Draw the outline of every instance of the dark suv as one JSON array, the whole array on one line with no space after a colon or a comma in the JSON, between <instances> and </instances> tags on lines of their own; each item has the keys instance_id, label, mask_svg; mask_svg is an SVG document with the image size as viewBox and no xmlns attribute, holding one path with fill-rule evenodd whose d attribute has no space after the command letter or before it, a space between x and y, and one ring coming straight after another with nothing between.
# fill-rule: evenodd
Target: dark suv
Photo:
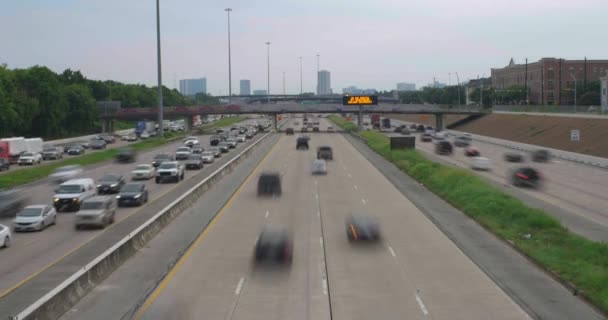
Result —
<instances>
[{"instance_id":1,"label":"dark suv","mask_svg":"<svg viewBox=\"0 0 608 320\"><path fill-rule=\"evenodd\" d=\"M523 187L527 187L536 188L540 187L541 178L541 174L536 169L529 167L520 167L522 168L515 169L512 173L511 179L514 186Z\"/></svg>"},{"instance_id":2,"label":"dark suv","mask_svg":"<svg viewBox=\"0 0 608 320\"><path fill-rule=\"evenodd\" d=\"M443 140L439 141L435 144L435 152L440 155L448 155L452 154L453 150L452 144L448 141Z\"/></svg>"},{"instance_id":3,"label":"dark suv","mask_svg":"<svg viewBox=\"0 0 608 320\"><path fill-rule=\"evenodd\" d=\"M286 131L286 135L294 135L294 129L292 128L287 128Z\"/></svg>"},{"instance_id":4,"label":"dark suv","mask_svg":"<svg viewBox=\"0 0 608 320\"><path fill-rule=\"evenodd\" d=\"M297 142L296 148L297 150L304 149L309 150L308 139L303 137L298 137Z\"/></svg>"},{"instance_id":5,"label":"dark suv","mask_svg":"<svg viewBox=\"0 0 608 320\"><path fill-rule=\"evenodd\" d=\"M317 159L332 160L333 160L333 152L331 147L327 146L320 146L317 150Z\"/></svg>"},{"instance_id":6,"label":"dark suv","mask_svg":"<svg viewBox=\"0 0 608 320\"><path fill-rule=\"evenodd\" d=\"M258 193L257 191L258 196L272 196L276 195L279 196L282 194L281 183L281 179L278 173L267 172L261 174L258 180Z\"/></svg>"}]
</instances>

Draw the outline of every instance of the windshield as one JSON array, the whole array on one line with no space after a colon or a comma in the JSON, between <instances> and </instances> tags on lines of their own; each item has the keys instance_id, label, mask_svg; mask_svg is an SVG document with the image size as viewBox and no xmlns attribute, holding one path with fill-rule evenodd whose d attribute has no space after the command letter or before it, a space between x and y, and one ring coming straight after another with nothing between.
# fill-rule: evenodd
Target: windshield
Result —
<instances>
[{"instance_id":1,"label":"windshield","mask_svg":"<svg viewBox=\"0 0 608 320\"><path fill-rule=\"evenodd\" d=\"M73 171L79 168L80 167L72 166L67 166L65 167L57 168L55 172L59 173L62 172L66 172Z\"/></svg>"},{"instance_id":2,"label":"windshield","mask_svg":"<svg viewBox=\"0 0 608 320\"><path fill-rule=\"evenodd\" d=\"M42 212L42 208L25 208L24 210L20 211L17 215L17 216L24 217L32 217L41 216Z\"/></svg>"},{"instance_id":3,"label":"windshield","mask_svg":"<svg viewBox=\"0 0 608 320\"><path fill-rule=\"evenodd\" d=\"M186 147L182 148L178 148L177 151L178 152L190 152L191 149Z\"/></svg>"},{"instance_id":4,"label":"windshield","mask_svg":"<svg viewBox=\"0 0 608 320\"><path fill-rule=\"evenodd\" d=\"M115 182L119 180L119 176L113 175L105 175L99 179L99 181L110 182Z\"/></svg>"},{"instance_id":5,"label":"windshield","mask_svg":"<svg viewBox=\"0 0 608 320\"><path fill-rule=\"evenodd\" d=\"M210 157L208 156L213 156L213 153L211 152L204 152L203 151L202 156Z\"/></svg>"},{"instance_id":6,"label":"windshield","mask_svg":"<svg viewBox=\"0 0 608 320\"><path fill-rule=\"evenodd\" d=\"M151 166L145 165L138 165L140 166L136 166L135 170L151 170Z\"/></svg>"},{"instance_id":7,"label":"windshield","mask_svg":"<svg viewBox=\"0 0 608 320\"><path fill-rule=\"evenodd\" d=\"M33 153L24 153L20 156L25 157L32 157L33 155Z\"/></svg>"},{"instance_id":8,"label":"windshield","mask_svg":"<svg viewBox=\"0 0 608 320\"><path fill-rule=\"evenodd\" d=\"M121 192L140 192L141 190L141 184L126 184L121 188Z\"/></svg>"},{"instance_id":9,"label":"windshield","mask_svg":"<svg viewBox=\"0 0 608 320\"><path fill-rule=\"evenodd\" d=\"M83 187L80 185L60 185L56 193L61 194L75 194L83 192Z\"/></svg>"},{"instance_id":10,"label":"windshield","mask_svg":"<svg viewBox=\"0 0 608 320\"><path fill-rule=\"evenodd\" d=\"M175 168L177 167L175 163L170 163L164 162L166 163L162 163L159 168L162 169L170 169Z\"/></svg>"},{"instance_id":11,"label":"windshield","mask_svg":"<svg viewBox=\"0 0 608 320\"><path fill-rule=\"evenodd\" d=\"M98 210L103 208L104 204L103 202L93 201L86 201L82 204L81 209L82 210Z\"/></svg>"},{"instance_id":12,"label":"windshield","mask_svg":"<svg viewBox=\"0 0 608 320\"><path fill-rule=\"evenodd\" d=\"M161 154L163 155L158 155L154 157L154 160L165 160L170 158L170 156L165 154Z\"/></svg>"},{"instance_id":13,"label":"windshield","mask_svg":"<svg viewBox=\"0 0 608 320\"><path fill-rule=\"evenodd\" d=\"M192 155L187 159L192 160L200 160L200 156L198 155Z\"/></svg>"}]
</instances>

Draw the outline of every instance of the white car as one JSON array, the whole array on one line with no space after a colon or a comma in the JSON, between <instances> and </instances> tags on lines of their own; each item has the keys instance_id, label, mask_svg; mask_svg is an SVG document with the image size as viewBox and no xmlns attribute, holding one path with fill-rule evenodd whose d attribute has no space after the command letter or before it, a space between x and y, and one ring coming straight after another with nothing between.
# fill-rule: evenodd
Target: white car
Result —
<instances>
[{"instance_id":1,"label":"white car","mask_svg":"<svg viewBox=\"0 0 608 320\"><path fill-rule=\"evenodd\" d=\"M192 152L190 147L183 146L185 147L180 147L176 150L175 159L178 160L184 160L188 159Z\"/></svg>"},{"instance_id":2,"label":"white car","mask_svg":"<svg viewBox=\"0 0 608 320\"><path fill-rule=\"evenodd\" d=\"M9 228L5 226L0 224L0 248L6 248L10 247L12 239L12 235Z\"/></svg>"},{"instance_id":3,"label":"white car","mask_svg":"<svg viewBox=\"0 0 608 320\"><path fill-rule=\"evenodd\" d=\"M327 174L327 168L326 161L322 159L317 159L313 161L312 166L312 174L314 175L318 174L323 175Z\"/></svg>"},{"instance_id":4,"label":"white car","mask_svg":"<svg viewBox=\"0 0 608 320\"><path fill-rule=\"evenodd\" d=\"M214 162L215 156L214 152L208 151L206 151L201 153L201 157L204 163L210 163Z\"/></svg>"},{"instance_id":5,"label":"white car","mask_svg":"<svg viewBox=\"0 0 608 320\"><path fill-rule=\"evenodd\" d=\"M20 156L18 160L18 164L19 166L26 165L40 164L42 160L42 158L41 154L37 153L29 152L25 152L20 155Z\"/></svg>"},{"instance_id":6,"label":"white car","mask_svg":"<svg viewBox=\"0 0 608 320\"><path fill-rule=\"evenodd\" d=\"M145 139L150 138L150 134L146 131L144 131L140 134L140 138L143 139Z\"/></svg>"},{"instance_id":7,"label":"white car","mask_svg":"<svg viewBox=\"0 0 608 320\"><path fill-rule=\"evenodd\" d=\"M246 140L246 135L238 135L236 139L238 143L239 142L245 142Z\"/></svg>"},{"instance_id":8,"label":"white car","mask_svg":"<svg viewBox=\"0 0 608 320\"><path fill-rule=\"evenodd\" d=\"M141 164L136 166L134 170L132 171L131 178L133 180L145 180L150 179L155 176L155 167L149 164Z\"/></svg>"},{"instance_id":9,"label":"white car","mask_svg":"<svg viewBox=\"0 0 608 320\"><path fill-rule=\"evenodd\" d=\"M161 164L156 172L155 182L158 184L166 180L172 180L176 183L184 179L185 166L176 161L166 161Z\"/></svg>"},{"instance_id":10,"label":"white car","mask_svg":"<svg viewBox=\"0 0 608 320\"><path fill-rule=\"evenodd\" d=\"M65 166L58 168L49 176L52 181L56 183L62 183L69 180L74 178L78 175L84 171L80 165L67 165L69 166Z\"/></svg>"},{"instance_id":11,"label":"white car","mask_svg":"<svg viewBox=\"0 0 608 320\"><path fill-rule=\"evenodd\" d=\"M41 231L51 225L55 225L57 216L56 211L51 205L29 205L17 213L13 223L13 227L15 231Z\"/></svg>"},{"instance_id":12,"label":"white car","mask_svg":"<svg viewBox=\"0 0 608 320\"><path fill-rule=\"evenodd\" d=\"M184 143L185 146L192 147L193 145L200 144L200 141L197 139L188 139L190 140L186 140Z\"/></svg>"},{"instance_id":13,"label":"white car","mask_svg":"<svg viewBox=\"0 0 608 320\"><path fill-rule=\"evenodd\" d=\"M478 156L478 157L472 157L471 168L474 170L482 170L484 171L491 170L491 160L485 157Z\"/></svg>"}]
</instances>

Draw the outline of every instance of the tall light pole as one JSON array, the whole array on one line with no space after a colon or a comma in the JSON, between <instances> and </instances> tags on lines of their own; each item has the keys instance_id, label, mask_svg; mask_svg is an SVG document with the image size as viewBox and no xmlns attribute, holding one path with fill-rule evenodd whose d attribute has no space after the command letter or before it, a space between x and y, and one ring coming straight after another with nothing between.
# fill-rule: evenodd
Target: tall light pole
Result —
<instances>
[{"instance_id":1,"label":"tall light pole","mask_svg":"<svg viewBox=\"0 0 608 320\"><path fill-rule=\"evenodd\" d=\"M282 80L283 88L283 96L287 95L286 94L285 87L285 73L283 70L283 74L282 72L283 76Z\"/></svg>"},{"instance_id":2,"label":"tall light pole","mask_svg":"<svg viewBox=\"0 0 608 320\"><path fill-rule=\"evenodd\" d=\"M317 56L317 95L321 94L320 93L319 81L320 63L320 54L317 53L316 58Z\"/></svg>"},{"instance_id":3,"label":"tall light pole","mask_svg":"<svg viewBox=\"0 0 608 320\"><path fill-rule=\"evenodd\" d=\"M157 64L158 86L158 108L159 112L158 114L159 136L162 138L164 135L163 120L163 104L162 81L161 56L160 30L160 8L159 1L161 0L156 0L156 9L157 31Z\"/></svg>"},{"instance_id":4,"label":"tall light pole","mask_svg":"<svg viewBox=\"0 0 608 320\"><path fill-rule=\"evenodd\" d=\"M459 77L457 72L455 72L457 78L458 86L458 102L459 110L461 105L460 90L461 92Z\"/></svg>"},{"instance_id":5,"label":"tall light pole","mask_svg":"<svg viewBox=\"0 0 608 320\"><path fill-rule=\"evenodd\" d=\"M571 72L570 75L574 80L574 108L575 114L577 111L577 81L576 77L575 77L573 72Z\"/></svg>"},{"instance_id":6,"label":"tall light pole","mask_svg":"<svg viewBox=\"0 0 608 320\"><path fill-rule=\"evenodd\" d=\"M228 101L231 102L232 95L231 86L231 48L230 27L230 12L233 10L230 8L226 8L225 11L227 12L228 30L228 56L229 86L229 97Z\"/></svg>"},{"instance_id":7,"label":"tall light pole","mask_svg":"<svg viewBox=\"0 0 608 320\"><path fill-rule=\"evenodd\" d=\"M302 61L303 57L300 56L299 58L300 62L300 95L304 94L303 93L303 84L302 67Z\"/></svg>"},{"instance_id":8,"label":"tall light pole","mask_svg":"<svg viewBox=\"0 0 608 320\"><path fill-rule=\"evenodd\" d=\"M267 95L268 103L270 103L270 61L269 54L270 42L266 42L267 48Z\"/></svg>"}]
</instances>

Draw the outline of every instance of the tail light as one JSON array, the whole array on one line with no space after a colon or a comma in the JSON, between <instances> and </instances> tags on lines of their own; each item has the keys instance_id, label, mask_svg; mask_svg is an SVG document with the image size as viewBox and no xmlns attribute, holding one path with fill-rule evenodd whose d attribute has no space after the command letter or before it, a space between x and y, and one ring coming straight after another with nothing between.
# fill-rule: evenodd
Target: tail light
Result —
<instances>
[{"instance_id":1,"label":"tail light","mask_svg":"<svg viewBox=\"0 0 608 320\"><path fill-rule=\"evenodd\" d=\"M521 173L516 173L517 178L518 177L526 180L530 178L526 175Z\"/></svg>"}]
</instances>

